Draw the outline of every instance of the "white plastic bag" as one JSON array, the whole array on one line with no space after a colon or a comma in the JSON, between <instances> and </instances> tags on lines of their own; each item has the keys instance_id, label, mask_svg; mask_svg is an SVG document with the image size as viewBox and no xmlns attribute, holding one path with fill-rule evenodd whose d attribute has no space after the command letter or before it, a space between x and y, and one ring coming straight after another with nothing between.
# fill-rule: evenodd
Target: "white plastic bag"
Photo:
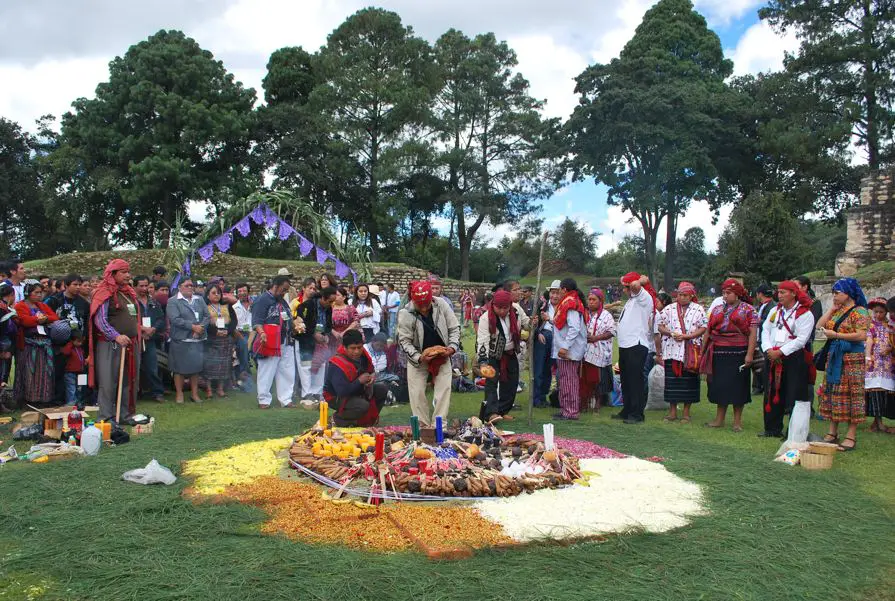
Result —
<instances>
[{"instance_id":1,"label":"white plastic bag","mask_svg":"<svg viewBox=\"0 0 895 601\"><path fill-rule=\"evenodd\" d=\"M789 422L788 435L787 439L777 451L776 456L780 455L791 449L798 449L805 450L807 447L807 440L809 432L810 422L811 403L806 401L796 401Z\"/></svg>"},{"instance_id":2,"label":"white plastic bag","mask_svg":"<svg viewBox=\"0 0 895 601\"><path fill-rule=\"evenodd\" d=\"M669 406L665 401L665 371L664 366L660 364L656 364L649 373L648 378L648 395L646 409L651 410L665 409Z\"/></svg>"},{"instance_id":3,"label":"white plastic bag","mask_svg":"<svg viewBox=\"0 0 895 601\"><path fill-rule=\"evenodd\" d=\"M134 469L124 473L121 477L127 481L146 485L160 483L167 485L173 484L176 480L174 474L167 468L159 464L154 458L145 468Z\"/></svg>"}]
</instances>

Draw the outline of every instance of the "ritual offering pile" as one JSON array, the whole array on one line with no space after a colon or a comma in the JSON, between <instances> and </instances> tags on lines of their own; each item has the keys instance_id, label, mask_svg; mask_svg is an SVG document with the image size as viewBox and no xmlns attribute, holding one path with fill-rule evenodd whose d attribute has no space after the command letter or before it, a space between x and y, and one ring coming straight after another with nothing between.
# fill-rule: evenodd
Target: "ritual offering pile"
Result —
<instances>
[{"instance_id":1,"label":"ritual offering pile","mask_svg":"<svg viewBox=\"0 0 895 601\"><path fill-rule=\"evenodd\" d=\"M295 439L289 451L292 466L336 491L335 498L345 495L365 498L370 502L386 499L402 501L489 497L510 497L541 489L567 486L582 479L578 458L568 450L555 447L551 437L542 441L506 436L493 426L473 417L463 422L456 421L444 429L439 418L434 434L435 440L427 443L414 421L409 429L332 429L318 425Z\"/></svg>"}]
</instances>

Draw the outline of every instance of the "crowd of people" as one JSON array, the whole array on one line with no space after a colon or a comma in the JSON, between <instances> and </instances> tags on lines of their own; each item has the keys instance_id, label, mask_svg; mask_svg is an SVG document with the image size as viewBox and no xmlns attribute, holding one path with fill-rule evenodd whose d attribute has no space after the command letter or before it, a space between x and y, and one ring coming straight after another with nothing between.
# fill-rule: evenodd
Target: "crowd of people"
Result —
<instances>
[{"instance_id":1,"label":"crowd of people","mask_svg":"<svg viewBox=\"0 0 895 601\"><path fill-rule=\"evenodd\" d=\"M884 421L895 417L895 299L866 299L857 281L847 278L835 282L832 306L824 314L805 277L757 287L754 301L740 281L729 278L708 308L703 307L693 284L681 281L671 293L657 292L645 276L632 272L620 279L621 300L612 304L600 287L583 292L572 278L553 281L541 298L513 279L485 291L464 288L455 305L436 276L397 289L393 282L349 285L326 273L294 283L285 267L255 295L248 283L229 284L222 276L204 282L180 275L173 290L161 265L150 275L132 275L125 260L110 261L101 277L29 278L20 260L0 264L0 382L4 410L31 404L98 404L100 419L132 421L138 397L165 403L169 378L176 403L223 398L234 388L256 387L259 408L271 408L274 393L283 408L329 401L337 425L374 425L384 404L404 398L425 429L448 415L458 359L463 359L461 328L471 325L475 338L475 373L484 379L481 418L488 421L510 420L530 349L534 407L558 406L557 420L578 420L581 412L608 406L614 390L622 409L612 416L629 424L644 422L650 370L659 365L664 371L665 423L690 423L692 405L700 402L702 381L717 412L706 427L724 428L730 406L734 432L743 431L743 409L757 393L763 396L764 429L759 436L782 437L785 417L797 402L818 402L817 412L830 425L825 439L849 451L857 446L857 425L872 417L871 431L895 433ZM816 333L823 332L824 346L815 353ZM618 344L618 362L613 364L613 338Z\"/></svg>"}]
</instances>

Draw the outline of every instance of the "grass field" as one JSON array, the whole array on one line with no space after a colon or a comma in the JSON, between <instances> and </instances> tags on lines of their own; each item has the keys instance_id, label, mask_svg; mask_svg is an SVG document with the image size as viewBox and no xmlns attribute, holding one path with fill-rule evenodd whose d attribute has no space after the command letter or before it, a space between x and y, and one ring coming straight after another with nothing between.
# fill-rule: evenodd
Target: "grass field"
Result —
<instances>
[{"instance_id":1,"label":"grass field","mask_svg":"<svg viewBox=\"0 0 895 601\"><path fill-rule=\"evenodd\" d=\"M337 547L315 546L258 533L264 517L258 509L234 504L196 506L180 497L185 479L171 486L145 487L121 481L121 474L155 459L178 472L181 461L242 442L297 433L314 423L316 412L299 410L257 411L253 397L239 395L199 406L145 403L138 408L157 417L156 432L91 458L46 464L9 464L0 470L0 599L260 599L372 599L645 600L895 600L895 437L859 431L857 452L837 455L832 471L812 472L770 461L779 441L756 438L761 422L760 403L747 406L744 434L701 427L714 413L705 401L695 407L693 425L664 424L659 413L649 413L644 425L625 425L609 418L611 410L556 424L557 435L588 439L635 456L664 456L667 469L704 487L710 511L679 531L658 535L633 533L611 537L607 542L511 551L485 551L465 561L434 563L417 554L364 554ZM480 394L454 395L451 414L462 417L478 412ZM384 424L407 424L408 407L386 408ZM535 410L533 430L551 418L551 410ZM813 421L811 430L822 433L825 425ZM512 429L527 430L521 416Z\"/></svg>"}]
</instances>

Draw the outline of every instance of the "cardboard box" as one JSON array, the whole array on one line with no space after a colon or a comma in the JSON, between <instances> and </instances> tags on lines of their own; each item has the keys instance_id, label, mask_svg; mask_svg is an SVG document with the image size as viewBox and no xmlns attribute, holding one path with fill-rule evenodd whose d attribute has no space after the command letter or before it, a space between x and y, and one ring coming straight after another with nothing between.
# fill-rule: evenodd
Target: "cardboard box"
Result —
<instances>
[{"instance_id":1,"label":"cardboard box","mask_svg":"<svg viewBox=\"0 0 895 601\"><path fill-rule=\"evenodd\" d=\"M68 416L75 408L75 406L64 406L62 407L51 407L37 411L27 411L22 413L20 417L20 423L23 425L29 425L37 423L42 419L44 420L44 434L49 437L58 439L62 436L62 432L68 429ZM88 412L98 412L98 406L88 406L80 413L85 423L89 418Z\"/></svg>"}]
</instances>

